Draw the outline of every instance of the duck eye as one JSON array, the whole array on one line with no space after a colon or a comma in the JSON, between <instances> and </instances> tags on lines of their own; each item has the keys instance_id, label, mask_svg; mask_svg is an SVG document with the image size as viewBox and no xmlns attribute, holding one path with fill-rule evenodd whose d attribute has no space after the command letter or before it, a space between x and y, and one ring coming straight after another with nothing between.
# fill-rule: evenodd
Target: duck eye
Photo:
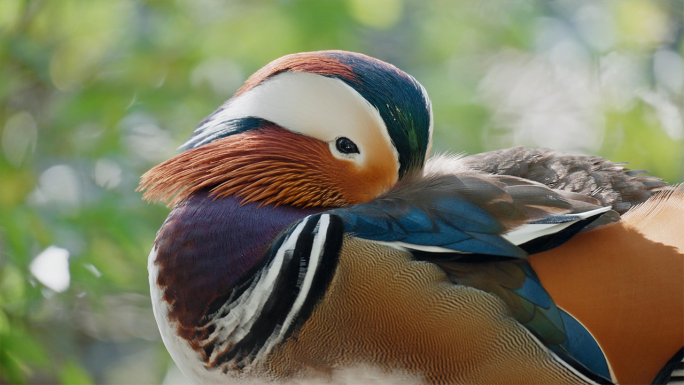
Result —
<instances>
[{"instance_id":1,"label":"duck eye","mask_svg":"<svg viewBox=\"0 0 684 385\"><path fill-rule=\"evenodd\" d=\"M339 152L345 154L360 153L355 143L349 139L345 137L341 137L336 140L336 147Z\"/></svg>"}]
</instances>

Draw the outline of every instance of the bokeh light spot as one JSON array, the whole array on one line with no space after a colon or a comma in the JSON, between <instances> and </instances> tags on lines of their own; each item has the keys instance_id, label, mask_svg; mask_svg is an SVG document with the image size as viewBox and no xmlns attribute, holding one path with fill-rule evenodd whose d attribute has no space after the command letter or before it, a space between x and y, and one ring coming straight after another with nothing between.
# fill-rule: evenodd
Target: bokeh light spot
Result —
<instances>
[{"instance_id":1,"label":"bokeh light spot","mask_svg":"<svg viewBox=\"0 0 684 385\"><path fill-rule=\"evenodd\" d=\"M11 28L17 23L20 18L21 11L22 7L22 1L18 0L2 0L0 3L0 33L2 30Z\"/></svg>"},{"instance_id":2,"label":"bokeh light spot","mask_svg":"<svg viewBox=\"0 0 684 385\"><path fill-rule=\"evenodd\" d=\"M2 135L2 148L4 155L11 164L15 167L19 167L23 162L28 153L34 153L38 136L37 125L32 115L27 112L23 111L11 116L5 125Z\"/></svg>"},{"instance_id":3,"label":"bokeh light spot","mask_svg":"<svg viewBox=\"0 0 684 385\"><path fill-rule=\"evenodd\" d=\"M349 2L350 12L353 18L362 24L375 28L382 29L387 29L395 25L400 19L404 8L402 0L353 0Z\"/></svg>"},{"instance_id":4,"label":"bokeh light spot","mask_svg":"<svg viewBox=\"0 0 684 385\"><path fill-rule=\"evenodd\" d=\"M56 292L62 292L68 289L70 284L69 261L68 263L69 253L66 249L52 245L42 252L31 262L30 267L31 274L40 282L45 286Z\"/></svg>"},{"instance_id":5,"label":"bokeh light spot","mask_svg":"<svg viewBox=\"0 0 684 385\"><path fill-rule=\"evenodd\" d=\"M32 203L41 205L52 204L56 204L58 209L70 209L80 206L82 195L82 190L81 181L77 173L72 167L65 165L56 165L51 167L42 173L39 178L39 184L36 190L32 193L31 198Z\"/></svg>"},{"instance_id":6,"label":"bokeh light spot","mask_svg":"<svg viewBox=\"0 0 684 385\"><path fill-rule=\"evenodd\" d=\"M122 176L122 169L116 162L106 159L99 159L96 163L93 173L93 179L98 186L108 189L113 189L119 186Z\"/></svg>"}]
</instances>

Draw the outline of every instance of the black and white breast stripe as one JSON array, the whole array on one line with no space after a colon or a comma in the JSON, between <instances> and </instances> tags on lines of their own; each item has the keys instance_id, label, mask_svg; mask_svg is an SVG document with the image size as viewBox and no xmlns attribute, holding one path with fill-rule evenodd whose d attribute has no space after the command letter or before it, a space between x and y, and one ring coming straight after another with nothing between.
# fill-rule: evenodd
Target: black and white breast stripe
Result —
<instances>
[{"instance_id":1,"label":"black and white breast stripe","mask_svg":"<svg viewBox=\"0 0 684 385\"><path fill-rule=\"evenodd\" d=\"M673 356L657 375L652 384L680 385L684 385L684 348L682 348Z\"/></svg>"},{"instance_id":2,"label":"black and white breast stripe","mask_svg":"<svg viewBox=\"0 0 684 385\"><path fill-rule=\"evenodd\" d=\"M680 362L672 372L672 373L668 382L666 383L669 385L683 385L684 383L684 362Z\"/></svg>"},{"instance_id":3,"label":"black and white breast stripe","mask_svg":"<svg viewBox=\"0 0 684 385\"><path fill-rule=\"evenodd\" d=\"M251 364L259 362L270 353L275 346L290 336L310 315L315 305L324 294L334 274L343 237L343 224L339 217L328 214L318 214L304 218L291 229L280 235L269 249L265 266L239 288L217 312L209 316L210 320L201 329L211 328L212 333L200 343L207 353L205 364L209 367L219 367L225 370L248 369Z\"/></svg>"}]
</instances>

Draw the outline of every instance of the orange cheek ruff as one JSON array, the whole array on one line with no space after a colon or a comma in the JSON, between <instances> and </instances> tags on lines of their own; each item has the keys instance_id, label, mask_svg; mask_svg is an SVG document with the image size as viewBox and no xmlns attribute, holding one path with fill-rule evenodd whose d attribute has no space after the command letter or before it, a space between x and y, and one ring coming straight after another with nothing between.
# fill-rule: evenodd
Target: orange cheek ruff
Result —
<instances>
[{"instance_id":1,"label":"orange cheek ruff","mask_svg":"<svg viewBox=\"0 0 684 385\"><path fill-rule=\"evenodd\" d=\"M393 161L379 162L360 168L350 161L334 158L327 144L319 140L291 132L274 125L269 126L222 138L200 147L187 151L156 166L142 176L138 191L145 190L143 198L148 201L162 201L175 204L197 191L211 188L211 194L219 198L235 195L243 199L243 203L258 202L262 204L286 204L304 207L337 207L366 202L391 188L397 179L397 171Z\"/></svg>"}]
</instances>

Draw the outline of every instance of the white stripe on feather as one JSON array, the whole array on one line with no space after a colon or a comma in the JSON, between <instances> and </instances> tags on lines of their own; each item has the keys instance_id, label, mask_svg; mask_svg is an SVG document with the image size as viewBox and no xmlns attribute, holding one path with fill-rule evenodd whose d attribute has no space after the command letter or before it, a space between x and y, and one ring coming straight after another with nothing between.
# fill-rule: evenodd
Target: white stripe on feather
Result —
<instances>
[{"instance_id":1,"label":"white stripe on feather","mask_svg":"<svg viewBox=\"0 0 684 385\"><path fill-rule=\"evenodd\" d=\"M456 250L450 249L438 246L431 246L414 244L403 242L392 242L376 241L376 243L392 247L396 249L403 250L413 250L429 252L436 253L451 253L472 254Z\"/></svg>"},{"instance_id":2,"label":"white stripe on feather","mask_svg":"<svg viewBox=\"0 0 684 385\"><path fill-rule=\"evenodd\" d=\"M292 322L299 312L309 294L318 266L322 256L328 228L330 221L330 214L325 214L320 216L319 222L314 230L315 235L313 241L307 270L299 292L291 309L280 328L271 335L255 359L255 363L267 356L274 346L278 344L284 337Z\"/></svg>"},{"instance_id":3,"label":"white stripe on feather","mask_svg":"<svg viewBox=\"0 0 684 385\"><path fill-rule=\"evenodd\" d=\"M503 238L516 245L519 245L540 237L560 232L561 231L579 221L611 210L610 206L580 213L572 214L566 214L565 216L573 218L566 222L560 223L555 223L543 224L537 223L527 224L522 227L502 235Z\"/></svg>"}]
</instances>

